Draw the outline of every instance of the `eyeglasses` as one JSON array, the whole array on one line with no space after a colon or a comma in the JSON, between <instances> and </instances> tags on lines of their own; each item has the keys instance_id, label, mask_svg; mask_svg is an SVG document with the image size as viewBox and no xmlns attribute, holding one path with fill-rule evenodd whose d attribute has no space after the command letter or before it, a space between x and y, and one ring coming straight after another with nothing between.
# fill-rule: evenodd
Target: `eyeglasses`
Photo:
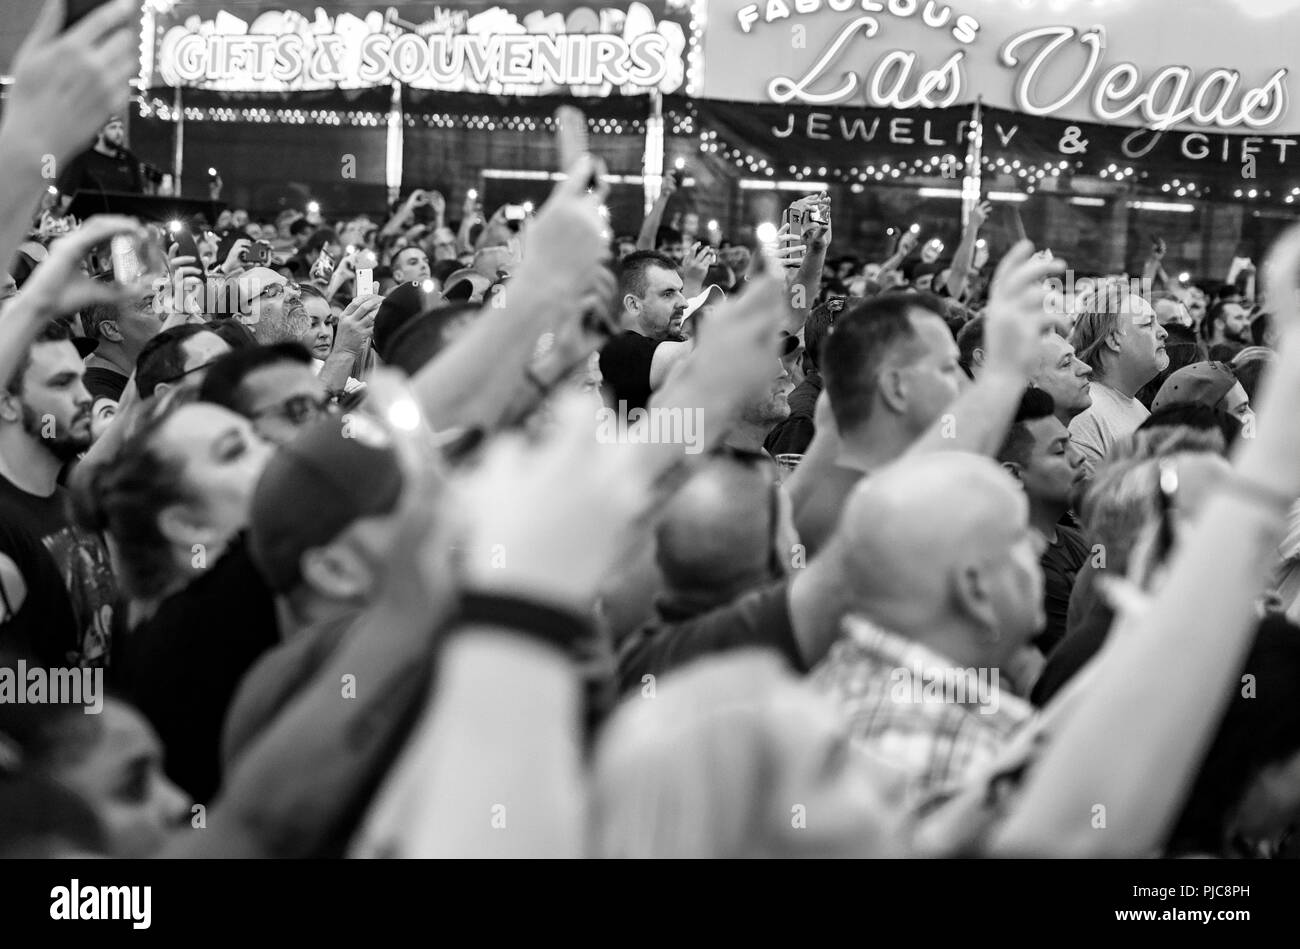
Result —
<instances>
[{"instance_id":1,"label":"eyeglasses","mask_svg":"<svg viewBox=\"0 0 1300 949\"><path fill-rule=\"evenodd\" d=\"M300 426L324 415L332 410L334 403L329 396L317 397L306 395L296 395L270 407L254 412L251 417L255 420L271 415L277 416L295 426Z\"/></svg>"},{"instance_id":2,"label":"eyeglasses","mask_svg":"<svg viewBox=\"0 0 1300 949\"><path fill-rule=\"evenodd\" d=\"M300 298L302 289L295 283L287 282L283 283L270 283L253 297L253 302L260 299L273 300L281 298Z\"/></svg>"}]
</instances>

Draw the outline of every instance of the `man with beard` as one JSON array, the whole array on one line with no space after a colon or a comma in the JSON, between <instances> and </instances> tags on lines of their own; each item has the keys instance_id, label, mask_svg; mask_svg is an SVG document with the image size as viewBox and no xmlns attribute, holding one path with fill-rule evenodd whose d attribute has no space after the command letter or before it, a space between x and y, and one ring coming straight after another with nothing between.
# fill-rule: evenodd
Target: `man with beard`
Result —
<instances>
[{"instance_id":1,"label":"man with beard","mask_svg":"<svg viewBox=\"0 0 1300 949\"><path fill-rule=\"evenodd\" d=\"M686 300L682 292L683 280L672 260L658 252L640 251L624 259L620 264L618 305L620 309L619 322L625 332L610 340L600 352L600 370L615 408L626 402L626 410L645 407L652 392L663 384L673 366L690 352L691 344L680 339L679 335L686 308Z\"/></svg>"},{"instance_id":2,"label":"man with beard","mask_svg":"<svg viewBox=\"0 0 1300 949\"><path fill-rule=\"evenodd\" d=\"M93 146L68 163L58 181L58 189L67 202L78 190L120 192L139 194L144 191L139 164L125 147L125 127L121 117L115 115L109 117L97 134Z\"/></svg>"},{"instance_id":3,"label":"man with beard","mask_svg":"<svg viewBox=\"0 0 1300 949\"><path fill-rule=\"evenodd\" d=\"M238 276L237 283L238 320L251 331L257 343L261 345L300 341L311 327L311 318L303 305L300 288L275 271L264 267L255 267Z\"/></svg>"},{"instance_id":4,"label":"man with beard","mask_svg":"<svg viewBox=\"0 0 1300 949\"><path fill-rule=\"evenodd\" d=\"M1230 300L1215 303L1209 310L1206 321L1209 334L1208 344L1211 350L1218 348L1212 359L1228 361L1244 348L1253 344L1251 332L1251 322L1249 310L1239 302Z\"/></svg>"},{"instance_id":5,"label":"man with beard","mask_svg":"<svg viewBox=\"0 0 1300 949\"><path fill-rule=\"evenodd\" d=\"M82 340L80 349L65 326L54 322L45 327L30 346L25 364L8 380L0 401L0 523L40 541L52 559L75 617L76 642L42 643L41 656L57 656L68 664L98 664L106 660L118 590L102 540L73 527L66 506L66 491L58 482L60 471L91 445L92 399L84 384L84 358L93 349ZM41 594L55 596L47 588Z\"/></svg>"}]
</instances>

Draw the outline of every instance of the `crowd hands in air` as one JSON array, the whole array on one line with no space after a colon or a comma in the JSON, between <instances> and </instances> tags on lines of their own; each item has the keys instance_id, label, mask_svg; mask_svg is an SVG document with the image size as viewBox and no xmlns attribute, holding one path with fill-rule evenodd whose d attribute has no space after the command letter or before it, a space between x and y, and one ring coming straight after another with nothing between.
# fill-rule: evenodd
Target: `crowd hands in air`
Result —
<instances>
[{"instance_id":1,"label":"crowd hands in air","mask_svg":"<svg viewBox=\"0 0 1300 949\"><path fill-rule=\"evenodd\" d=\"M1300 229L1284 232L1257 273L1202 290L1168 280L1156 241L1141 286L1099 275L1061 288L1066 263L1019 240L990 265L987 204L970 208L953 258L906 226L886 260L829 259L833 210L825 194L796 200L784 225L753 246L719 242L690 211L661 226L682 192L670 174L638 235L609 233L603 163L583 154L537 211L507 206L484 218L471 192L453 222L442 194L417 189L383 215L328 224L315 209L261 222L238 210L156 234L129 217L68 221L45 195L42 160L67 161L123 102L135 42L130 0L118 0L63 33L51 4L19 54L0 132L0 259L12 262L0 315L0 570L4 595L0 667L102 671L107 690L97 715L74 703L0 701L0 853L9 856L1025 856L1272 855L1286 853L1300 801L1299 429L1289 419L1300 396ZM151 243L168 258L154 272L141 264Z\"/></svg>"}]
</instances>

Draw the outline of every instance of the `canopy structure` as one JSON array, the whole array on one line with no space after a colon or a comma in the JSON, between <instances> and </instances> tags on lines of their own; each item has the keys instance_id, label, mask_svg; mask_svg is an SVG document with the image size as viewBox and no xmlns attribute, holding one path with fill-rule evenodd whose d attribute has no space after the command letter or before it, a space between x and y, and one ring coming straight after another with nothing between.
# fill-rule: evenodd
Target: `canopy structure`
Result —
<instances>
[{"instance_id":1,"label":"canopy structure","mask_svg":"<svg viewBox=\"0 0 1300 949\"><path fill-rule=\"evenodd\" d=\"M573 0L413 2L385 5L368 0L299 4L291 0L146 0L132 146L194 190L210 167L219 168L235 202L269 209L308 192L332 207L353 210L410 185L485 192L488 202L543 197L556 161L549 118L560 101L583 105L594 141L617 177L611 207L617 227L632 227L668 164L681 157L690 166L692 208L733 234L779 215L784 192L829 188L836 197L838 236L867 250L902 216L950 229L962 196L1011 205L1030 235L1063 251L1101 256L1097 266L1131 266L1151 236L1165 237L1173 257L1194 270L1215 269L1234 256L1238 242L1263 243L1292 218L1300 193L1300 126L1290 45L1300 18L1300 0L867 0L612 0L605 6ZM0 63L7 63L38 3L15 0L14 13L0 29ZM969 163L977 102L982 140L978 163Z\"/></svg>"}]
</instances>

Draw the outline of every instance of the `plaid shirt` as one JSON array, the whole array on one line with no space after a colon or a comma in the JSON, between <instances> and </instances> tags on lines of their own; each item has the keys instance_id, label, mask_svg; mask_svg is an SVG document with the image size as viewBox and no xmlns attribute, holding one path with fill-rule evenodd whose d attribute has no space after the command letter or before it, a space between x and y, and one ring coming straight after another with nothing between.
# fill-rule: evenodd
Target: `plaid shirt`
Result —
<instances>
[{"instance_id":1,"label":"plaid shirt","mask_svg":"<svg viewBox=\"0 0 1300 949\"><path fill-rule=\"evenodd\" d=\"M845 617L845 634L811 675L815 688L831 696L845 712L853 742L907 774L910 803L919 807L950 794L991 764L1018 730L1035 718L1030 705L1001 687L997 670L956 669L952 662L920 644L888 632L859 617Z\"/></svg>"}]
</instances>

